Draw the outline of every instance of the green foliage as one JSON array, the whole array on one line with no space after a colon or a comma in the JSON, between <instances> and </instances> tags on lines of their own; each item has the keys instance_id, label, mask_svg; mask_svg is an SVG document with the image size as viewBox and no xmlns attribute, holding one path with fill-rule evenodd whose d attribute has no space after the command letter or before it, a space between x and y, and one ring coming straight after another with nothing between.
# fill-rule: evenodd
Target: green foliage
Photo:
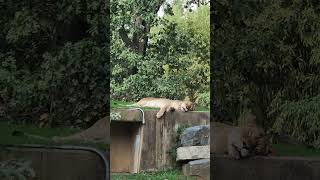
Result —
<instances>
[{"instance_id":1,"label":"green foliage","mask_svg":"<svg viewBox=\"0 0 320 180\"><path fill-rule=\"evenodd\" d=\"M183 7L181 1L175 1L174 7L166 6L168 8L164 17L160 18L155 16L157 11L149 11L140 16L142 19L146 19L145 24L149 24L150 28L150 32L148 32L149 40L147 48L144 54L139 53L128 46L120 36L121 32L119 32L122 26L128 26L129 34L140 33L134 27L134 22L130 21L133 17L121 14L117 11L111 15L113 22L114 30L112 34L111 55L112 76L111 83L111 94L112 98L132 101L148 96L163 97L174 99L183 99L187 97L194 101L202 94L209 92L210 73L209 66L209 33L210 29L209 22L209 6L205 5L201 6L195 11L183 13ZM207 103L203 100L199 100L199 104L203 102L206 104L200 104L208 107L209 103ZM130 8L130 0L124 6L129 6L130 12L136 12ZM114 2L115 6L119 2ZM138 10L142 8L140 4Z\"/></svg>"},{"instance_id":2,"label":"green foliage","mask_svg":"<svg viewBox=\"0 0 320 180\"><path fill-rule=\"evenodd\" d=\"M196 103L199 104L203 105L205 107L210 107L210 93L208 92L204 92L206 93L199 94L198 98L197 99Z\"/></svg>"},{"instance_id":3,"label":"green foliage","mask_svg":"<svg viewBox=\"0 0 320 180\"><path fill-rule=\"evenodd\" d=\"M36 177L35 176L35 173L33 169L31 167L31 161L23 160L7 160L9 161L4 161L0 162L0 177L1 179L20 180L25 180Z\"/></svg>"},{"instance_id":4,"label":"green foliage","mask_svg":"<svg viewBox=\"0 0 320 180\"><path fill-rule=\"evenodd\" d=\"M2 118L13 120L17 122L36 122L41 114L48 113L52 125L66 125L87 126L107 113L108 99L107 87L109 86L108 73L108 33L107 4L101 1L69 1L65 0L55 1L43 1L21 1L13 3L9 1L1 2L0 20L1 24L0 33L0 104L5 110Z\"/></svg>"},{"instance_id":5,"label":"green foliage","mask_svg":"<svg viewBox=\"0 0 320 180\"><path fill-rule=\"evenodd\" d=\"M266 127L273 127L274 122L277 128L288 128L286 132L298 137L307 144L319 147L313 135L318 135L316 131L307 132L308 128L319 129L317 114L313 107L307 103L308 99L319 96L320 89L319 62L319 41L320 15L317 9L319 3L315 1L274 1L218 1L215 6L216 22L214 26L214 41L212 45L214 50L213 73L213 79L215 98L218 106L231 112L234 119L238 119L242 112L251 109L257 116L260 123ZM313 102L317 104L315 98ZM306 122L309 117L310 121Z\"/></svg>"},{"instance_id":6,"label":"green foliage","mask_svg":"<svg viewBox=\"0 0 320 180\"><path fill-rule=\"evenodd\" d=\"M320 149L320 128L319 130L320 124L320 95L315 97L306 99L295 102L286 102L278 109L279 113L274 124L274 128L275 132L280 133L284 133L289 134L293 137L295 137L298 141L303 142L310 146Z\"/></svg>"},{"instance_id":7,"label":"green foliage","mask_svg":"<svg viewBox=\"0 0 320 180\"><path fill-rule=\"evenodd\" d=\"M183 126L179 126L176 131L176 134L173 145L172 146L168 152L173 160L175 161L177 157L177 148L181 147L181 141L180 137L182 133L183 133L186 128L191 127L187 125L181 125Z\"/></svg>"},{"instance_id":8,"label":"green foliage","mask_svg":"<svg viewBox=\"0 0 320 180\"><path fill-rule=\"evenodd\" d=\"M43 76L47 82L49 89L46 90L50 92L47 99L51 99L51 107L55 114L55 118L62 121L55 120L56 123L62 123L79 124L83 123L83 119L79 118L80 122L74 121L74 117L91 118L106 113L106 111L103 107L107 101L107 95L106 88L108 85L106 69L107 67L107 63L104 59L103 54L104 49L97 47L95 43L90 40L82 40L82 41L74 44L68 43L56 54L45 54L44 58L48 63L43 65Z\"/></svg>"}]
</instances>

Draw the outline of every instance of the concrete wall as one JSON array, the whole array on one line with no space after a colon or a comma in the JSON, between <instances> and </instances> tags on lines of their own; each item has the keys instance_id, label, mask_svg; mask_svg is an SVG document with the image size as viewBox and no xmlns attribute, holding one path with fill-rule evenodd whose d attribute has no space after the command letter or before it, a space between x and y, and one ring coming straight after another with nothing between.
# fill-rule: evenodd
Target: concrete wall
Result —
<instances>
[{"instance_id":1,"label":"concrete wall","mask_svg":"<svg viewBox=\"0 0 320 180\"><path fill-rule=\"evenodd\" d=\"M112 139L110 147L111 152L110 153L110 160L111 164L110 171L113 172L118 173L120 172L131 173L135 171L134 167L134 163L135 157L134 159L135 150L134 143L138 128L140 128L139 124L130 122L131 123L123 122L117 122L111 124L111 137Z\"/></svg>"},{"instance_id":2,"label":"concrete wall","mask_svg":"<svg viewBox=\"0 0 320 180\"><path fill-rule=\"evenodd\" d=\"M138 161L138 170L143 171L158 170L162 170L174 167L176 164L175 159L173 159L169 152L175 146L176 132L177 129L182 126L207 125L209 124L209 112L189 112L185 113L176 111L167 113L160 119L155 118L158 110L145 110L145 124L142 124L141 116L141 112L137 110L134 111L130 110L120 110L122 118L120 120L112 121L111 126L111 172L126 172L132 168L127 161L122 161L124 158L132 161L132 159L128 157L133 156L132 150L134 141L135 132L140 128L142 137L141 140L141 153L134 153L140 157L133 157L134 161Z\"/></svg>"},{"instance_id":3,"label":"concrete wall","mask_svg":"<svg viewBox=\"0 0 320 180\"><path fill-rule=\"evenodd\" d=\"M35 171L36 175L36 180L103 180L105 177L105 167L102 159L96 154L92 152L81 150L59 150L55 149L35 148L6 148L0 147L0 161L23 158L23 159L27 159L32 161L32 167Z\"/></svg>"},{"instance_id":4,"label":"concrete wall","mask_svg":"<svg viewBox=\"0 0 320 180\"><path fill-rule=\"evenodd\" d=\"M174 167L176 164L175 159L173 159L169 152L175 145L175 140L177 136L176 130L180 127L184 126L207 125L211 122L209 122L210 112L179 112L175 111L167 114L160 119L157 119L156 116L157 110L150 110L145 113L146 124L143 127L143 144L141 158L140 170L163 170Z\"/></svg>"},{"instance_id":5,"label":"concrete wall","mask_svg":"<svg viewBox=\"0 0 320 180\"><path fill-rule=\"evenodd\" d=\"M247 159L239 160L233 160L229 158L222 156L211 156L211 176L210 174L212 180L277 180L320 180L320 158L313 158L291 157L256 157Z\"/></svg>"}]
</instances>

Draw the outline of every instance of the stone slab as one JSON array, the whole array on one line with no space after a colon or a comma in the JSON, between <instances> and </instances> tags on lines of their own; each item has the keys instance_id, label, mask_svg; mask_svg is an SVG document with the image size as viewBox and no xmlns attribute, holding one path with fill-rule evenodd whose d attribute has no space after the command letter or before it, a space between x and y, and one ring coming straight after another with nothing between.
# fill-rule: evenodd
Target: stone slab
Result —
<instances>
[{"instance_id":1,"label":"stone slab","mask_svg":"<svg viewBox=\"0 0 320 180\"><path fill-rule=\"evenodd\" d=\"M210 158L210 146L191 146L187 147L181 147L177 148L177 156L176 161L188 160L192 160L201 159Z\"/></svg>"},{"instance_id":2,"label":"stone slab","mask_svg":"<svg viewBox=\"0 0 320 180\"><path fill-rule=\"evenodd\" d=\"M185 163L182 167L182 170L184 175L187 176L197 177L198 179L209 180L210 178L210 159L201 159L197 160L191 161L186 164Z\"/></svg>"}]
</instances>

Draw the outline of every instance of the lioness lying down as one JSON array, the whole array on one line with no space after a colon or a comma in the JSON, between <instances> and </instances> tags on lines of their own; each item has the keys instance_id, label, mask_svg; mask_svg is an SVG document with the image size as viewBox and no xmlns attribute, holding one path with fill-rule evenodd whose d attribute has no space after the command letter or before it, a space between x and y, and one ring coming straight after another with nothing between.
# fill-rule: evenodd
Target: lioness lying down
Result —
<instances>
[{"instance_id":1,"label":"lioness lying down","mask_svg":"<svg viewBox=\"0 0 320 180\"><path fill-rule=\"evenodd\" d=\"M195 109L193 104L191 101L187 101L173 100L162 98L156 98L148 97L143 99L132 105L134 106L147 107L151 107L160 108L160 110L156 115L157 118L161 118L164 114L166 112L168 112L176 110L184 112L191 111L192 111Z\"/></svg>"},{"instance_id":2,"label":"lioness lying down","mask_svg":"<svg viewBox=\"0 0 320 180\"><path fill-rule=\"evenodd\" d=\"M262 156L268 155L272 153L271 146L269 143L265 133L263 129L258 127L255 125L249 125L245 127L236 127L216 122L211 122L211 151L214 154L227 154L234 159L238 159L250 156L251 155L264 155Z\"/></svg>"}]
</instances>

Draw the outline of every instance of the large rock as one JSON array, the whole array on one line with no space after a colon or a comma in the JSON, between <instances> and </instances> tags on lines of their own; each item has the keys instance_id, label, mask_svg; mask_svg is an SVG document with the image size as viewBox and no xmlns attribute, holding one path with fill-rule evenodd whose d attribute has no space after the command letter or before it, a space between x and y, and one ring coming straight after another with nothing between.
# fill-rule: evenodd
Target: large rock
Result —
<instances>
[{"instance_id":1,"label":"large rock","mask_svg":"<svg viewBox=\"0 0 320 180\"><path fill-rule=\"evenodd\" d=\"M188 163L183 165L182 168L183 174L186 176L194 176L198 178L198 179L209 180L210 178L210 159L199 159L201 160L196 160L188 162Z\"/></svg>"},{"instance_id":2,"label":"large rock","mask_svg":"<svg viewBox=\"0 0 320 180\"><path fill-rule=\"evenodd\" d=\"M201 159L210 158L210 146L189 146L187 147L179 147L177 150L177 156L176 160L178 161L185 160L192 160Z\"/></svg>"},{"instance_id":3,"label":"large rock","mask_svg":"<svg viewBox=\"0 0 320 180\"><path fill-rule=\"evenodd\" d=\"M110 142L110 117L108 116L109 117L105 117L99 120L93 125L89 128L78 133L73 134L73 135L62 137L55 136L51 139L56 142L71 141L85 142L102 143L109 144Z\"/></svg>"},{"instance_id":4,"label":"large rock","mask_svg":"<svg viewBox=\"0 0 320 180\"><path fill-rule=\"evenodd\" d=\"M201 125L199 126L195 126L185 129L181 135L180 136L182 146L200 146L209 145L210 143L210 126L208 125Z\"/></svg>"}]
</instances>

